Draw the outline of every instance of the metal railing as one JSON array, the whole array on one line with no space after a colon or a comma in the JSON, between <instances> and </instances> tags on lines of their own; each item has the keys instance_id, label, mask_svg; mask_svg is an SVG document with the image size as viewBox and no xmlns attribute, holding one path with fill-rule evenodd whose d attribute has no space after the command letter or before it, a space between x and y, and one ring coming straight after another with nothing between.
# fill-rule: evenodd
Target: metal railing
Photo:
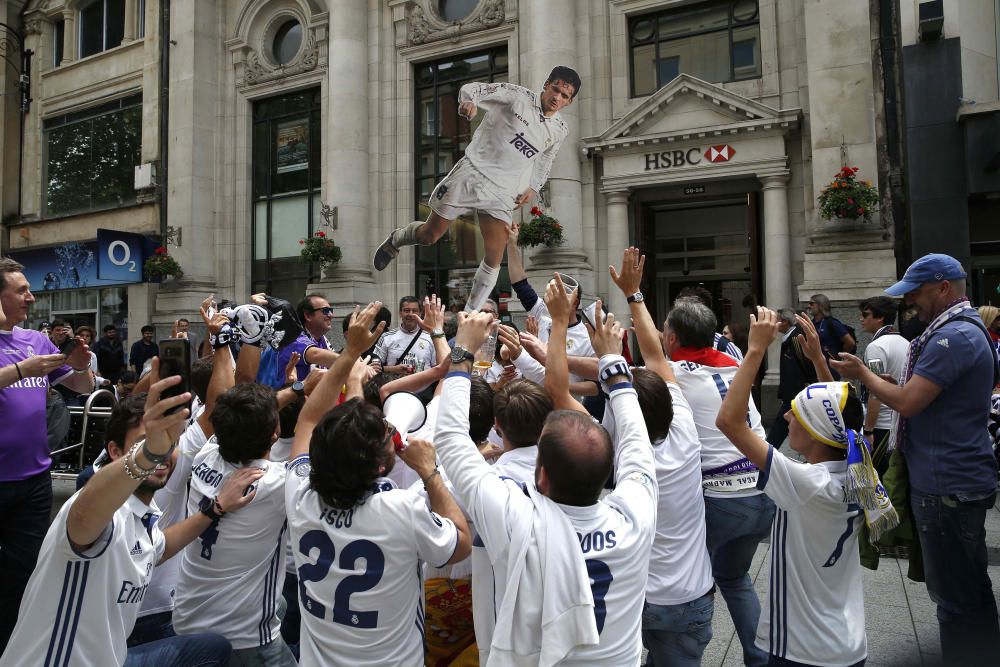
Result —
<instances>
[{"instance_id":1,"label":"metal railing","mask_svg":"<svg viewBox=\"0 0 1000 667\"><path fill-rule=\"evenodd\" d=\"M71 417L81 417L81 422L79 440L73 444L50 452L54 460L58 455L78 449L79 455L77 472L85 467L84 458L88 442L88 437L97 420L104 421L110 418L116 401L115 394L107 389L99 389L90 394L83 406L72 406L67 408ZM75 479L76 473L54 473L54 475L62 475L71 474Z\"/></svg>"}]
</instances>

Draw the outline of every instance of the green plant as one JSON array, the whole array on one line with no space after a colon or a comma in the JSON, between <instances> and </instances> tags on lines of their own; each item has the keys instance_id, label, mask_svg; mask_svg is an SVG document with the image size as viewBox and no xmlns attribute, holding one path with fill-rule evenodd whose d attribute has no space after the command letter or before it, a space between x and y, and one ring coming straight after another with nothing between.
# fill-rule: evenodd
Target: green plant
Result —
<instances>
[{"instance_id":1,"label":"green plant","mask_svg":"<svg viewBox=\"0 0 1000 667\"><path fill-rule=\"evenodd\" d=\"M342 250L338 247L333 239L328 237L324 231L317 231L310 237L298 241L302 245L301 256L308 261L326 264L336 264L342 257Z\"/></svg>"},{"instance_id":2,"label":"green plant","mask_svg":"<svg viewBox=\"0 0 1000 667\"><path fill-rule=\"evenodd\" d=\"M521 224L517 242L520 247L528 247L542 245L549 247L555 247L563 244L563 238L562 227L556 219L548 215L536 205L529 210L533 218L525 223Z\"/></svg>"},{"instance_id":3,"label":"green plant","mask_svg":"<svg viewBox=\"0 0 1000 667\"><path fill-rule=\"evenodd\" d=\"M858 181L856 174L860 170L856 167L844 167L837 174L834 180L823 189L818 197L819 208L821 216L828 220L845 219L870 221L871 215L878 207L879 197L878 190L868 181Z\"/></svg>"},{"instance_id":4,"label":"green plant","mask_svg":"<svg viewBox=\"0 0 1000 667\"><path fill-rule=\"evenodd\" d=\"M169 276L174 276L178 278L183 277L183 271L179 264L174 258L169 255L166 247L161 246L154 249L154 254L145 261L143 268L147 279L154 280Z\"/></svg>"}]
</instances>

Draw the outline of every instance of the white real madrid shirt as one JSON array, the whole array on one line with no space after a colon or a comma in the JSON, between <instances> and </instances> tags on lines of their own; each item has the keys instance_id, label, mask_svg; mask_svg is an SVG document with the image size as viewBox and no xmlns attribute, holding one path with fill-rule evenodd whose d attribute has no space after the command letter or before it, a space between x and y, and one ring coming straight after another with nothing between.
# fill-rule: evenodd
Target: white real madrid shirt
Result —
<instances>
[{"instance_id":1,"label":"white real madrid shirt","mask_svg":"<svg viewBox=\"0 0 1000 667\"><path fill-rule=\"evenodd\" d=\"M264 460L253 461L246 466L237 466L223 460L217 444L211 442L194 458L187 510L190 515L199 512L199 503L205 497L214 498L226 478L241 467L258 467L267 472L254 483L256 494L249 504L213 523L177 556L181 558L172 623L178 634L217 632L230 641L234 649L251 648L268 644L279 635L278 603L285 572L285 553L283 540L285 527L284 492L285 469L283 464Z\"/></svg>"},{"instance_id":2,"label":"white real madrid shirt","mask_svg":"<svg viewBox=\"0 0 1000 667\"><path fill-rule=\"evenodd\" d=\"M701 446L701 460L704 494L710 497L740 497L760 494L756 487L758 471L712 474L712 472L746 459L715 425L715 421L729 387L738 370L738 366L711 367L688 361L671 361L671 366L685 398L690 406ZM748 401L747 421L751 429L763 440L766 434L761 424L761 417L751 397Z\"/></svg>"},{"instance_id":3,"label":"white real madrid shirt","mask_svg":"<svg viewBox=\"0 0 1000 667\"><path fill-rule=\"evenodd\" d=\"M460 87L459 102L471 101L487 112L465 151L465 158L489 180L497 186L498 194L513 197L520 193L524 175L530 170L528 185L538 193L546 182L553 161L569 129L558 113L548 117L544 115L536 92L511 83L470 83Z\"/></svg>"},{"instance_id":4,"label":"white real madrid shirt","mask_svg":"<svg viewBox=\"0 0 1000 667\"><path fill-rule=\"evenodd\" d=\"M3 667L38 665L48 667L85 667L122 665L126 657L126 639L131 634L155 564L163 554L166 540L157 525L147 529L143 522L143 516L156 510L132 495L115 513L112 520L95 543L86 550L78 551L71 545L67 533L67 518L80 493L76 492L63 506L50 526L40 551L36 567L29 581L20 607L17 625L0 662Z\"/></svg>"},{"instance_id":5,"label":"white real madrid shirt","mask_svg":"<svg viewBox=\"0 0 1000 667\"><path fill-rule=\"evenodd\" d=\"M422 330L407 332L400 328L389 330L382 335L377 343L373 354L381 360L383 366L390 366L402 364L404 353L409 345L410 348L407 354L412 354L419 360L423 360L426 369L436 364L436 354L432 340L427 332ZM410 347L410 343L414 336L418 336L417 340Z\"/></svg>"},{"instance_id":6,"label":"white real madrid shirt","mask_svg":"<svg viewBox=\"0 0 1000 667\"><path fill-rule=\"evenodd\" d=\"M327 505L309 485L310 464L308 454L289 461L285 492L290 534L297 569L302 624L299 665L307 666L344 666L422 665L424 660L424 595L422 562L441 567L452 558L458 543L458 530L451 521L434 513L416 491L395 489L389 479L380 479L375 491L352 509L340 510Z\"/></svg>"},{"instance_id":7,"label":"white real madrid shirt","mask_svg":"<svg viewBox=\"0 0 1000 667\"><path fill-rule=\"evenodd\" d=\"M845 502L846 461L805 464L792 461L771 446L765 470L760 471L759 486L775 502L777 509L772 529L769 563L769 584L758 626L756 644L763 650L790 661L835 667L853 665L867 656L863 580L858 549L858 536L863 517L859 506Z\"/></svg>"}]
</instances>

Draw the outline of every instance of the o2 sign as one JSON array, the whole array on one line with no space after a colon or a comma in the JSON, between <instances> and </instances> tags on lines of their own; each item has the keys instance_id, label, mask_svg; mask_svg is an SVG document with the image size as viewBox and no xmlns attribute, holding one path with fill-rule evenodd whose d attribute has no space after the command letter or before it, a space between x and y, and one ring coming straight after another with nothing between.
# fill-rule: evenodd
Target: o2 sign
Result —
<instances>
[{"instance_id":1,"label":"o2 sign","mask_svg":"<svg viewBox=\"0 0 1000 667\"><path fill-rule=\"evenodd\" d=\"M102 229L97 229L97 270L98 278L123 282L134 283L143 282L144 242L144 237L139 234Z\"/></svg>"}]
</instances>

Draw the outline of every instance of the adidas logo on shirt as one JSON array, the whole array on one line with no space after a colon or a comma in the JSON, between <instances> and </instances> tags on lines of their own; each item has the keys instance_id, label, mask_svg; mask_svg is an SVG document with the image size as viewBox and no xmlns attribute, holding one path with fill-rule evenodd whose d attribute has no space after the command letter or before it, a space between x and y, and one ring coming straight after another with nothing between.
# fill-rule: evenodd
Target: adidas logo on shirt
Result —
<instances>
[{"instance_id":1,"label":"adidas logo on shirt","mask_svg":"<svg viewBox=\"0 0 1000 667\"><path fill-rule=\"evenodd\" d=\"M140 543L137 541L131 550L129 555L135 556L143 554L143 549Z\"/></svg>"},{"instance_id":2,"label":"adidas logo on shirt","mask_svg":"<svg viewBox=\"0 0 1000 667\"><path fill-rule=\"evenodd\" d=\"M949 347L949 343L947 338L942 338L937 341L937 344L941 345L943 347L947 348Z\"/></svg>"}]
</instances>

